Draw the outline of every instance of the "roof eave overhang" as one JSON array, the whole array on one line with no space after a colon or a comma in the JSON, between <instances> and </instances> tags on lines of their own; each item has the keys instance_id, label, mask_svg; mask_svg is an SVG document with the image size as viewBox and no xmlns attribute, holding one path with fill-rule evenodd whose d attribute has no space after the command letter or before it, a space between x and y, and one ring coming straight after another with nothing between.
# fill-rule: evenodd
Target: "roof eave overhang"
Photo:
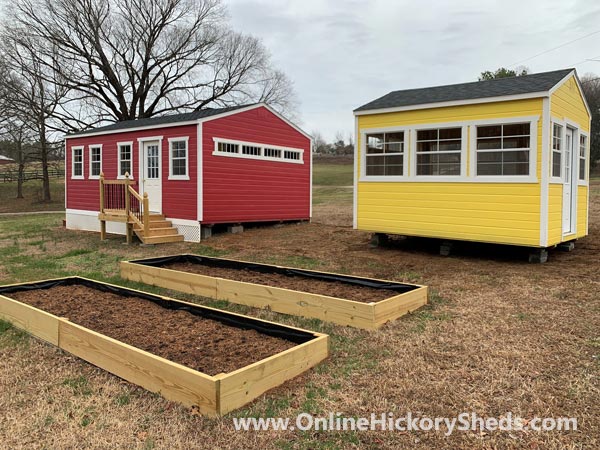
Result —
<instances>
[{"instance_id":1,"label":"roof eave overhang","mask_svg":"<svg viewBox=\"0 0 600 450\"><path fill-rule=\"evenodd\" d=\"M312 136L305 132L299 127L276 111L271 107L265 103L257 103L243 108L239 108L210 116L190 121L186 121L167 123L137 127L84 133L65 135L64 139L93 137L97 136L114 134L149 130L154 129L166 128L189 125L195 125L213 120L240 113L261 107L264 107L309 139L312 141Z\"/></svg>"},{"instance_id":2,"label":"roof eave overhang","mask_svg":"<svg viewBox=\"0 0 600 450\"><path fill-rule=\"evenodd\" d=\"M522 94L500 96L480 98L465 100L449 101L445 102L425 103L421 104L397 107L375 109L363 110L354 110L354 116L391 113L398 112L447 107L479 104L501 102L528 99L549 97L550 93L549 91L539 91L530 93Z\"/></svg>"}]
</instances>

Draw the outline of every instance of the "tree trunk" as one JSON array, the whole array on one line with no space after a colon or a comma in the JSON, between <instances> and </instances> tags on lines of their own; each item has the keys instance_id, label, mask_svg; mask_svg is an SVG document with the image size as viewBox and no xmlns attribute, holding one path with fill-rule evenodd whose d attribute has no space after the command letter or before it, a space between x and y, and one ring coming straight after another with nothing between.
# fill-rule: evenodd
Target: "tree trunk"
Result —
<instances>
[{"instance_id":1,"label":"tree trunk","mask_svg":"<svg viewBox=\"0 0 600 450\"><path fill-rule=\"evenodd\" d=\"M48 143L46 139L45 132L45 128L44 119L42 119L40 129L40 136L41 158L43 177L42 185L43 189L43 197L42 201L46 203L52 202L51 201L50 182L49 178L48 165Z\"/></svg>"},{"instance_id":2,"label":"tree trunk","mask_svg":"<svg viewBox=\"0 0 600 450\"><path fill-rule=\"evenodd\" d=\"M20 140L17 143L18 170L17 191L17 199L20 199L24 198L23 193L24 171L25 167L22 143Z\"/></svg>"}]
</instances>

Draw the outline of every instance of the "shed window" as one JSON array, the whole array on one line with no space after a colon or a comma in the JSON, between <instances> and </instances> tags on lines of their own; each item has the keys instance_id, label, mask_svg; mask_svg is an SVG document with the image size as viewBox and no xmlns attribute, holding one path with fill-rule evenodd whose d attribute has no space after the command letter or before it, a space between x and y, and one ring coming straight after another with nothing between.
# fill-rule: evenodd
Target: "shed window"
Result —
<instances>
[{"instance_id":1,"label":"shed window","mask_svg":"<svg viewBox=\"0 0 600 450\"><path fill-rule=\"evenodd\" d=\"M417 167L416 174L419 176L459 176L461 173L462 129L459 127L453 128L417 130L416 149L417 161Z\"/></svg>"},{"instance_id":2,"label":"shed window","mask_svg":"<svg viewBox=\"0 0 600 450\"><path fill-rule=\"evenodd\" d=\"M239 153L239 144L223 142L218 142L217 152L227 153L231 153L235 154Z\"/></svg>"},{"instance_id":3,"label":"shed window","mask_svg":"<svg viewBox=\"0 0 600 450\"><path fill-rule=\"evenodd\" d=\"M189 179L188 168L188 143L187 139L169 139L170 149L170 179Z\"/></svg>"},{"instance_id":4,"label":"shed window","mask_svg":"<svg viewBox=\"0 0 600 450\"><path fill-rule=\"evenodd\" d=\"M118 158L119 171L118 173L120 177L124 177L127 174L132 175L132 143L119 143L118 146L118 152L119 160Z\"/></svg>"},{"instance_id":5,"label":"shed window","mask_svg":"<svg viewBox=\"0 0 600 450\"><path fill-rule=\"evenodd\" d=\"M516 123L514 124L506 124L477 126L477 176L524 176L529 175L530 165L530 123Z\"/></svg>"},{"instance_id":6,"label":"shed window","mask_svg":"<svg viewBox=\"0 0 600 450\"><path fill-rule=\"evenodd\" d=\"M242 154L247 155L261 156L261 147L249 145L243 145L242 148Z\"/></svg>"},{"instance_id":7,"label":"shed window","mask_svg":"<svg viewBox=\"0 0 600 450\"><path fill-rule=\"evenodd\" d=\"M366 134L366 153L365 172L367 176L403 176L404 144L404 132L398 132Z\"/></svg>"},{"instance_id":8,"label":"shed window","mask_svg":"<svg viewBox=\"0 0 600 450\"><path fill-rule=\"evenodd\" d=\"M586 157L587 137L580 133L579 154L579 180L586 181Z\"/></svg>"},{"instance_id":9,"label":"shed window","mask_svg":"<svg viewBox=\"0 0 600 450\"><path fill-rule=\"evenodd\" d=\"M264 156L268 158L281 158L282 156L282 151L281 149L277 149L271 148L266 147L265 149L264 147Z\"/></svg>"},{"instance_id":10,"label":"shed window","mask_svg":"<svg viewBox=\"0 0 600 450\"><path fill-rule=\"evenodd\" d=\"M90 178L99 178L100 174L102 170L102 145L96 145L94 146L90 146Z\"/></svg>"},{"instance_id":11,"label":"shed window","mask_svg":"<svg viewBox=\"0 0 600 450\"><path fill-rule=\"evenodd\" d=\"M73 147L72 150L72 178L77 178L84 179L83 170L83 147Z\"/></svg>"},{"instance_id":12,"label":"shed window","mask_svg":"<svg viewBox=\"0 0 600 450\"><path fill-rule=\"evenodd\" d=\"M561 170L562 148L562 140L563 126L554 123L553 127L552 150L552 176L557 178L561 177Z\"/></svg>"},{"instance_id":13,"label":"shed window","mask_svg":"<svg viewBox=\"0 0 600 450\"><path fill-rule=\"evenodd\" d=\"M213 138L215 145L213 155L234 157L246 159L274 161L283 162L304 164L303 157L304 150L300 149L281 147L256 143L240 141L232 141L227 139Z\"/></svg>"}]
</instances>

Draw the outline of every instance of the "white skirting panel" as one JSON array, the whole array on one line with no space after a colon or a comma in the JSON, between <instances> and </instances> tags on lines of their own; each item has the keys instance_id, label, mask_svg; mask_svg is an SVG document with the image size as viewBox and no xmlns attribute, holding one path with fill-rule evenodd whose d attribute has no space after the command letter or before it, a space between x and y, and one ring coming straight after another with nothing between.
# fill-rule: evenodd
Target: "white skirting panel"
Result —
<instances>
[{"instance_id":1,"label":"white skirting panel","mask_svg":"<svg viewBox=\"0 0 600 450\"><path fill-rule=\"evenodd\" d=\"M100 222L98 218L99 211L76 210L66 209L66 229L87 231L100 232ZM178 219L166 218L172 222L174 227L177 228L179 234L183 235L186 242L200 242L200 225L197 221ZM106 222L107 233L113 234L126 235L126 227L124 223L112 222Z\"/></svg>"},{"instance_id":2,"label":"white skirting panel","mask_svg":"<svg viewBox=\"0 0 600 450\"><path fill-rule=\"evenodd\" d=\"M100 232L100 222L98 218L99 211L78 210L68 209L66 211L66 229L76 230ZM114 222L106 222L107 233L113 234L126 235L126 227L124 223Z\"/></svg>"}]
</instances>

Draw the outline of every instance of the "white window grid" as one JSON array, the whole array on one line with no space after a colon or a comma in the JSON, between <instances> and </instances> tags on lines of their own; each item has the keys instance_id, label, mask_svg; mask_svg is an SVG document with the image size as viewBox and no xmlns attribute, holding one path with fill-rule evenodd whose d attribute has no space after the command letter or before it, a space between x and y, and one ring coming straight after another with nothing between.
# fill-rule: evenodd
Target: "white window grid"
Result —
<instances>
[{"instance_id":1,"label":"white window grid","mask_svg":"<svg viewBox=\"0 0 600 450\"><path fill-rule=\"evenodd\" d=\"M169 138L169 152L170 156L169 163L170 167L169 172L169 180L189 180L189 160L188 137L182 138Z\"/></svg>"},{"instance_id":2,"label":"white window grid","mask_svg":"<svg viewBox=\"0 0 600 450\"><path fill-rule=\"evenodd\" d=\"M91 179L99 179L100 175L102 171L102 147L101 143L96 145L90 145L89 148L90 157L89 155L90 164L90 168L89 177Z\"/></svg>"},{"instance_id":3,"label":"white window grid","mask_svg":"<svg viewBox=\"0 0 600 450\"><path fill-rule=\"evenodd\" d=\"M236 141L218 138L213 138L215 145L213 155L252 159L290 163L304 164L304 150L300 149L290 148L250 142L240 141Z\"/></svg>"},{"instance_id":4,"label":"white window grid","mask_svg":"<svg viewBox=\"0 0 600 450\"><path fill-rule=\"evenodd\" d=\"M438 128L418 129L416 133L415 153L417 159L416 172L417 176L422 176L426 177L431 176L440 176L440 167L442 164L447 165L456 165L458 168L458 172L454 174L445 174L442 176L460 176L462 167L462 127L445 127L443 128ZM450 163L440 163L439 158L437 162L420 164L419 161L419 156L424 156L445 155L458 155L458 161ZM440 130L459 130L459 138L440 138ZM426 174L419 174L419 166L428 165L437 166L438 173ZM456 142L460 144L460 148L453 150L439 150L440 146L440 142ZM435 143L436 150L430 151L418 151L418 143ZM420 132L425 132L428 131L436 131L436 139L419 139L418 136Z\"/></svg>"},{"instance_id":5,"label":"white window grid","mask_svg":"<svg viewBox=\"0 0 600 450\"><path fill-rule=\"evenodd\" d=\"M133 142L123 142L117 144L118 160L118 178L124 178L126 173L128 173L131 179L133 171Z\"/></svg>"},{"instance_id":6,"label":"white window grid","mask_svg":"<svg viewBox=\"0 0 600 450\"><path fill-rule=\"evenodd\" d=\"M71 179L84 179L84 147L72 147L72 170Z\"/></svg>"},{"instance_id":7,"label":"white window grid","mask_svg":"<svg viewBox=\"0 0 600 450\"><path fill-rule=\"evenodd\" d=\"M476 146L476 157L475 166L477 172L479 163L477 155L481 153L493 153L498 152L502 153L500 164L503 173L496 176L519 176L526 177L530 175L531 141L531 131L525 134L515 135L505 135L504 130L505 126L512 126L517 125L526 126L527 129L530 129L530 122L523 122L521 123L505 123L478 125L475 130L476 136L475 144ZM527 152L527 161L520 162L527 165L527 173L518 175L512 174L504 175L504 166L505 164L504 153L513 152ZM505 147L504 142L505 139L524 138L528 138L529 146L525 147ZM480 137L478 134L478 129L486 127L500 127L500 135L492 136L486 136ZM496 148L479 149L478 146L479 142L490 141L500 139L500 146ZM515 163L510 161L506 163Z\"/></svg>"},{"instance_id":8,"label":"white window grid","mask_svg":"<svg viewBox=\"0 0 600 450\"><path fill-rule=\"evenodd\" d=\"M370 133L365 135L365 173L369 176L378 176L385 177L402 176L405 170L404 163L404 153L405 133L402 129L397 131ZM398 175L369 175L368 172L369 166L369 158L384 157L397 157L399 156L403 157L401 163L396 165L402 167L402 174ZM382 136L383 141L380 146L381 152L375 153L368 153L369 145L369 138L378 135ZM388 140L388 135L392 135L397 134L402 135L401 140ZM393 149L398 151L389 152L391 151L386 152L385 149ZM384 159L384 168L386 164Z\"/></svg>"}]
</instances>

